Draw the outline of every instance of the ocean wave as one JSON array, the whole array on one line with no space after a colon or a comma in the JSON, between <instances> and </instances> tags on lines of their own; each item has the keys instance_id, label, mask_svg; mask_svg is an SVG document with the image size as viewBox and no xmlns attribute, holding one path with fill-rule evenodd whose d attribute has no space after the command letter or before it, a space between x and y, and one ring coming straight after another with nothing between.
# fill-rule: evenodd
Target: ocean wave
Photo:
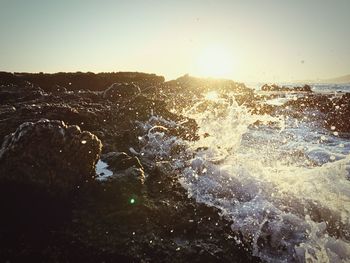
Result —
<instances>
[{"instance_id":1,"label":"ocean wave","mask_svg":"<svg viewBox=\"0 0 350 263\"><path fill-rule=\"evenodd\" d=\"M269 262L350 262L350 186L349 175L350 159L349 150L350 142L332 135L324 136L325 131L317 126L279 116L275 117L250 114L246 108L237 104L232 95L225 98L204 99L182 112L185 116L195 119L198 124L200 139L194 142L187 142L167 133L165 129L154 129L155 125L174 126L179 125L168 121L159 116L153 116L147 123L138 123L145 130L145 135L139 139L143 144L141 154L145 160L167 161L180 175L180 181L190 196L197 201L219 209L222 216L232 222L231 226L237 245L249 248L253 255ZM172 150L180 147L184 149L179 152Z\"/></svg>"}]
</instances>

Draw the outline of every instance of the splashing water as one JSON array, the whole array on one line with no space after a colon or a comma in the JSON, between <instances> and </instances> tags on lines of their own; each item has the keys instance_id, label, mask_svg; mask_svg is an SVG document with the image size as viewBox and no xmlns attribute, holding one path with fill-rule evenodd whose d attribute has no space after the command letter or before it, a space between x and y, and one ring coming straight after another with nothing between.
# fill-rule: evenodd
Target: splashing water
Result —
<instances>
[{"instance_id":1,"label":"splashing water","mask_svg":"<svg viewBox=\"0 0 350 263\"><path fill-rule=\"evenodd\" d=\"M324 140L320 138L325 135L325 131L314 125L297 121L291 118L251 115L246 108L237 104L231 95L225 99L219 98L200 101L190 108L184 111L185 115L196 120L199 126L200 141L188 143L166 133L166 129L151 129L160 123L167 127L179 125L154 115L148 123L140 124L147 134L141 138L144 145L140 152L146 160L168 161L174 169L181 171L181 183L188 191L188 195L207 205L219 208L221 215L233 222L231 226L237 245L249 247L253 254L269 262L350 262L350 183L349 179L350 161L350 141L330 135ZM175 156L172 152L173 147L184 144L187 149L180 155Z\"/></svg>"}]
</instances>

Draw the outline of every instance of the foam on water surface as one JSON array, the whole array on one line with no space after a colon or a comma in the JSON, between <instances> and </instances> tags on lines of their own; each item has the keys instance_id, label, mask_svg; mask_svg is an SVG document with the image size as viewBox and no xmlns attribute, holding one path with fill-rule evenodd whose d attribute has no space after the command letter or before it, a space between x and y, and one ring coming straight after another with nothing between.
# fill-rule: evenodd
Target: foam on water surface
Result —
<instances>
[{"instance_id":1,"label":"foam on water surface","mask_svg":"<svg viewBox=\"0 0 350 263\"><path fill-rule=\"evenodd\" d=\"M350 262L350 184L349 177L350 157L349 153L350 141L328 133L313 123L297 121L291 118L252 115L243 107L237 105L233 98L225 99L216 98L200 101L192 107L183 111L185 115L195 119L199 126L200 141L186 142L167 134L166 130L151 128L157 125L172 126L179 125L154 115L149 122L139 124L145 131L145 135L141 139L143 146L141 154L145 160L165 161L175 170L179 171L181 175L180 181L187 190L189 196L206 205L218 208L222 216L233 222L231 226L238 246L249 246L254 255L269 262ZM173 146L183 145L187 148L180 156L172 153ZM255 125L258 120L260 125Z\"/></svg>"}]
</instances>

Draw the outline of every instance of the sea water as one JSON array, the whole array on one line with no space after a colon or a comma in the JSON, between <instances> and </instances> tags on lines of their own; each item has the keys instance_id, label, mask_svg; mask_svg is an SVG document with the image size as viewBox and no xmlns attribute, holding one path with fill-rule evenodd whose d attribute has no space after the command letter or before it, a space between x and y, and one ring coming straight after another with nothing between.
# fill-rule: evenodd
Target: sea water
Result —
<instances>
[{"instance_id":1,"label":"sea water","mask_svg":"<svg viewBox=\"0 0 350 263\"><path fill-rule=\"evenodd\" d=\"M233 222L231 226L237 246L246 247L253 255L269 262L350 262L350 140L339 136L335 130L325 130L320 123L312 118L318 112L311 112L302 119L296 119L286 116L252 115L244 106L239 106L231 95L230 99L217 98L208 101L205 97L185 110L183 114L196 120L198 124L200 139L194 142L187 142L158 129L152 132L152 126L162 126L166 127L180 125L158 116L153 116L148 122L139 124L146 133L141 139L143 146L140 153L144 159L168 162L179 175L181 184L187 189L188 195L198 202L218 208L223 217ZM180 154L172 154L171 148L179 145L184 146L185 150Z\"/></svg>"}]
</instances>

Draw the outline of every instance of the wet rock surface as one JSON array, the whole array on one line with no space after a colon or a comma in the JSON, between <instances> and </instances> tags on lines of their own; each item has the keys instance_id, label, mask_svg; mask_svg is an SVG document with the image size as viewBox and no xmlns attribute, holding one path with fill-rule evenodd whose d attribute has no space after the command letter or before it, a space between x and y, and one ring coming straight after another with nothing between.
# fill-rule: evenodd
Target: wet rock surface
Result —
<instances>
[{"instance_id":1,"label":"wet rock surface","mask_svg":"<svg viewBox=\"0 0 350 263\"><path fill-rule=\"evenodd\" d=\"M1 248L0 257L5 260L15 260L24 261L38 260L42 258L40 250L46 248L45 244L51 239L50 231L55 231L70 220L73 201L79 188L94 181L95 173L95 166L101 151L101 141L94 135L86 131L81 131L78 126L67 126L64 122L56 120L41 120L36 122L24 122L13 133L6 136L0 149L0 207L2 214L0 221L0 242Z\"/></svg>"},{"instance_id":2,"label":"wet rock surface","mask_svg":"<svg viewBox=\"0 0 350 263\"><path fill-rule=\"evenodd\" d=\"M320 124L330 130L336 129L345 133L350 131L350 100L349 93L335 97L310 92L309 87L301 87L286 91L279 89L276 95L266 86L267 92L257 94L243 84L227 80L212 80L195 78L187 75L173 81L164 82L164 78L151 74L126 73L100 74L81 73L43 74L22 74L0 73L0 141L2 145L0 152L0 207L3 215L0 220L0 258L11 261L110 262L259 262L251 254L249 247L237 246L230 222L219 216L218 210L195 202L180 185L178 172L168 168L167 161L170 156L143 156L141 152L147 141L156 134L164 136L174 136L189 141L198 139L196 121L174 113L194 103L214 89L222 97L224 92L232 92L238 104L246 107L253 114L290 116L292 108L296 118L302 118L314 110L322 113L317 117ZM94 166L98 159L104 161L113 175L104 177L94 174ZM269 105L268 100L282 97L295 92L296 97L280 105ZM180 145L172 147L171 154L175 156L185 150ZM141 124L147 121L153 126L145 133ZM167 120L167 126L160 119ZM203 110L209 105L202 104Z\"/></svg>"},{"instance_id":3,"label":"wet rock surface","mask_svg":"<svg viewBox=\"0 0 350 263\"><path fill-rule=\"evenodd\" d=\"M302 86L288 87L282 86L282 87L275 84L270 85L266 84L264 84L261 88L262 91L273 91L290 92L312 92L312 90L310 86L306 84Z\"/></svg>"},{"instance_id":4,"label":"wet rock surface","mask_svg":"<svg viewBox=\"0 0 350 263\"><path fill-rule=\"evenodd\" d=\"M17 85L22 86L27 83L30 83L35 86L41 88L47 92L52 92L61 91L65 89L69 91L85 90L98 91L103 91L108 87L117 82L122 83L135 83L142 89L160 84L164 82L164 77L151 74L132 72L122 72L100 73L97 74L90 72L85 73L81 72L69 73L61 72L52 74L44 73L28 73L18 72L14 73L4 72L0 72L0 85Z\"/></svg>"},{"instance_id":5,"label":"wet rock surface","mask_svg":"<svg viewBox=\"0 0 350 263\"><path fill-rule=\"evenodd\" d=\"M0 150L0 180L4 180L19 183L39 186L50 192L54 192L58 194L68 193L81 184L93 179L95 175L95 165L99 157L102 146L101 141L94 135L86 131L82 132L79 127L74 125L68 126L63 122L54 120L50 121L45 119L34 123L30 122L25 122L18 127L15 132L5 137L4 141Z\"/></svg>"},{"instance_id":6,"label":"wet rock surface","mask_svg":"<svg viewBox=\"0 0 350 263\"><path fill-rule=\"evenodd\" d=\"M115 101L121 98L122 97L127 97L140 94L141 93L141 89L136 85L132 83L133 84L123 83L114 83L104 91L103 92L103 97L104 99L108 99L114 101Z\"/></svg>"},{"instance_id":7,"label":"wet rock surface","mask_svg":"<svg viewBox=\"0 0 350 263\"><path fill-rule=\"evenodd\" d=\"M2 144L0 162L1 178L0 187L2 217L0 221L0 258L11 261L82 262L181 262L185 261L204 262L250 262L259 261L252 257L248 248L237 247L230 227L231 223L221 218L217 210L198 203L189 197L178 181L178 174L167 167L165 161L145 160L139 153L143 143L139 139L143 132L139 124L156 116L182 125L169 125L165 127L155 119L153 132L161 132L167 135L175 135L184 140L197 140L197 125L195 121L169 111L169 105L176 102L189 103L203 93L200 79L184 78L180 80L186 90L187 85L196 87L185 101L176 90L180 88L174 82L165 83L164 78L154 75L131 73L110 74L22 74L0 73L0 140ZM106 162L114 175L105 180L95 180L93 171L98 157ZM218 82L223 87L237 92L250 93L249 89L233 82ZM182 151L181 147L174 150L174 154ZM123 83L112 87L112 83ZM101 154L101 141L103 145Z\"/></svg>"},{"instance_id":8,"label":"wet rock surface","mask_svg":"<svg viewBox=\"0 0 350 263\"><path fill-rule=\"evenodd\" d=\"M108 153L103 157L105 161L109 164L109 168L113 171L125 170L126 169L133 166L137 168L143 169L143 167L140 161L137 157L133 156L133 157L130 156L124 152L111 152L109 153Z\"/></svg>"},{"instance_id":9,"label":"wet rock surface","mask_svg":"<svg viewBox=\"0 0 350 263\"><path fill-rule=\"evenodd\" d=\"M330 94L314 93L309 85L305 85L301 87L281 87L275 84L271 85L264 84L261 89L264 93L255 94L252 96L245 96L244 104L252 114L279 116L292 117L299 119L317 120L318 123L329 131L338 130L340 136L348 137L350 132L350 93ZM272 105L268 103L268 100L286 98L286 96L290 96L288 100L280 105Z\"/></svg>"},{"instance_id":10,"label":"wet rock surface","mask_svg":"<svg viewBox=\"0 0 350 263\"><path fill-rule=\"evenodd\" d=\"M227 92L234 93L237 104L245 106L252 114L277 116L281 115L299 118L310 117L315 110L320 113L315 119L327 129L340 131L339 137L350 131L350 94L335 96L312 93L310 86L288 88L271 85L264 86L264 93L256 93L243 84L227 80L212 80L195 78L187 75L172 81L164 82L164 78L152 74L134 73L90 73L22 74L0 73L0 141L2 145L0 152L0 208L3 215L0 220L0 258L11 261L106 262L257 262L248 247L237 246L230 222L219 216L217 210L195 202L179 184L179 174L167 166L167 156L142 156L140 152L148 139L158 133L164 136L174 136L189 141L198 139L196 121L174 113L189 105L193 105L208 92L215 91L222 97ZM94 173L95 164L98 159L104 161L113 175L108 177L99 176ZM284 97L294 93L294 97L281 105L268 105L268 100ZM175 156L185 150L180 145L172 147L171 154ZM153 125L146 135L140 124L147 121ZM160 119L169 121L166 126ZM202 104L203 110L209 105Z\"/></svg>"},{"instance_id":11,"label":"wet rock surface","mask_svg":"<svg viewBox=\"0 0 350 263\"><path fill-rule=\"evenodd\" d=\"M335 97L330 95L323 95L319 94L311 95L305 97L301 97L287 102L280 108L288 109L289 107L295 110L301 114L297 117L301 118L307 115L307 113L317 111L321 113L318 117L319 121L322 125L322 126L330 131L336 130L345 134L340 135L349 136L347 135L350 131L350 93L345 93L339 97Z\"/></svg>"},{"instance_id":12,"label":"wet rock surface","mask_svg":"<svg viewBox=\"0 0 350 263\"><path fill-rule=\"evenodd\" d=\"M350 132L350 93L347 93L338 98L335 99L330 102L330 109L326 117L325 123L326 127L331 128L329 129L333 130L333 128L342 132Z\"/></svg>"}]
</instances>

